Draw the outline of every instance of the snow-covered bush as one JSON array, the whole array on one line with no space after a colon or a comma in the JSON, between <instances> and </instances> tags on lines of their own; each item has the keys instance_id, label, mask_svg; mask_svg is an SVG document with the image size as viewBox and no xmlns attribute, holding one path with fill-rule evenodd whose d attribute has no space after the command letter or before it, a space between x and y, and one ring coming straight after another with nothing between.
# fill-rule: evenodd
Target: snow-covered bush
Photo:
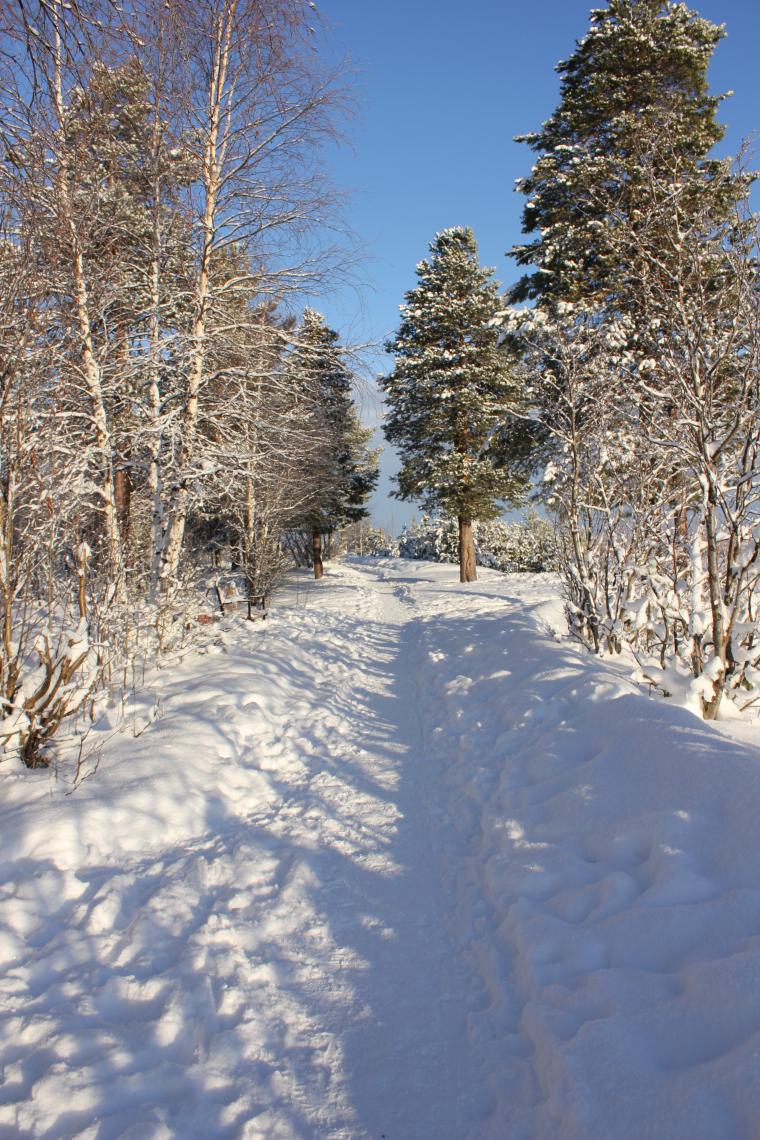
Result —
<instances>
[{"instance_id":1,"label":"snow-covered bush","mask_svg":"<svg viewBox=\"0 0 760 1140\"><path fill-rule=\"evenodd\" d=\"M541 572L554 569L556 564L556 538L554 527L547 521L531 511L522 522L509 523L499 522L483 522L478 524L476 542L479 564L505 572Z\"/></svg>"},{"instance_id":2,"label":"snow-covered bush","mask_svg":"<svg viewBox=\"0 0 760 1140\"><path fill-rule=\"evenodd\" d=\"M19 678L20 682L12 703L6 703L5 716L0 722L0 745L8 749L16 749L27 766L34 767L43 760L45 746L57 731L63 720L77 712L98 686L100 670L99 654L90 644L87 619L82 617L75 629L60 635L57 644L52 641L49 631L40 633L35 642L34 651L38 659L37 667L26 670Z\"/></svg>"},{"instance_id":3,"label":"snow-covered bush","mask_svg":"<svg viewBox=\"0 0 760 1140\"><path fill-rule=\"evenodd\" d=\"M353 555L375 557L397 557L399 552L398 542L387 532L380 527L372 526L361 521L353 524L343 529L340 537L341 541L340 546L342 552Z\"/></svg>"},{"instance_id":4,"label":"snow-covered bush","mask_svg":"<svg viewBox=\"0 0 760 1140\"><path fill-rule=\"evenodd\" d=\"M556 562L556 539L551 523L530 512L522 522L507 523L499 521L474 522L473 531L478 564L505 572L538 572L554 569ZM400 558L457 563L459 558L458 551L459 536L457 519L438 515L423 515L421 519L402 529L398 547Z\"/></svg>"},{"instance_id":5,"label":"snow-covered bush","mask_svg":"<svg viewBox=\"0 0 760 1140\"><path fill-rule=\"evenodd\" d=\"M459 540L457 518L437 515L423 515L420 520L415 520L410 524L404 526L398 540L399 557L407 559L457 563L459 558ZM477 523L472 528L477 533Z\"/></svg>"}]
</instances>

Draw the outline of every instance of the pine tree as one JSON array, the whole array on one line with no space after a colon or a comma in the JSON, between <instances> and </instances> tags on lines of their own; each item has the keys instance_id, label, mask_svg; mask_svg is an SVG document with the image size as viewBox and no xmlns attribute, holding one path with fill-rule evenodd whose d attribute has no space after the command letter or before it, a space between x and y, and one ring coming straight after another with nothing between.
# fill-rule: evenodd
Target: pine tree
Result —
<instances>
[{"instance_id":1,"label":"pine tree","mask_svg":"<svg viewBox=\"0 0 760 1140\"><path fill-rule=\"evenodd\" d=\"M562 77L560 104L539 131L520 136L539 156L530 175L516 186L528 198L523 215L524 233L538 235L529 243L515 246L510 252L519 265L533 267L510 292L513 301L536 299L620 304L630 299L626 261L614 239L621 219L634 224L647 210L653 165L661 165L661 176L670 183L685 174L700 172L698 196L713 195L716 216L724 216L742 191L728 178L723 163L705 157L725 133L715 114L725 96L708 94L707 69L714 49L725 30L698 16L684 4L663 0L609 0L608 6L591 12L591 27L570 58L556 67Z\"/></svg>"},{"instance_id":2,"label":"pine tree","mask_svg":"<svg viewBox=\"0 0 760 1140\"><path fill-rule=\"evenodd\" d=\"M565 573L575 626L597 648L618 650L625 639L654 678L651 662L692 673L704 716L715 717L725 687L746 685L744 648L734 656L728 629L751 629L755 583L742 578L760 550L754 541L755 509L742 494L751 484L760 431L756 379L749 376L758 354L757 233L747 200L753 175L736 163L708 157L724 132L715 115L723 98L708 93L707 66L724 30L672 0L609 0L607 7L592 12L590 31L559 69L562 75L561 104L539 132L524 137L539 156L531 175L517 187L528 196L523 225L534 241L511 250L518 263L533 268L511 291L512 300L536 299L534 310L513 310L509 319L536 378L536 413L547 434L552 458L543 481L562 525Z\"/></svg>"},{"instance_id":3,"label":"pine tree","mask_svg":"<svg viewBox=\"0 0 760 1140\"><path fill-rule=\"evenodd\" d=\"M430 245L431 258L417 265L418 286L407 293L399 330L386 347L395 357L395 369L381 381L389 408L384 435L399 450L403 464L398 478L399 498L419 500L426 508L457 516L460 539L460 581L476 580L472 520L498 517L501 502L517 500L526 479L509 464L508 427L523 403L519 379L512 360L500 347L496 317L502 306L492 269L479 267L476 241L471 229L457 227L440 232Z\"/></svg>"},{"instance_id":4,"label":"pine tree","mask_svg":"<svg viewBox=\"0 0 760 1140\"><path fill-rule=\"evenodd\" d=\"M311 469L312 497L305 521L311 531L313 564L316 578L322 577L322 537L345 525L368 516L364 503L374 489L378 476L377 453L368 447L373 430L362 428L352 397L353 375L345 360L338 334L327 326L323 316L308 308L304 314L302 331L295 357L296 370L314 402L313 421L317 445L307 459Z\"/></svg>"}]
</instances>

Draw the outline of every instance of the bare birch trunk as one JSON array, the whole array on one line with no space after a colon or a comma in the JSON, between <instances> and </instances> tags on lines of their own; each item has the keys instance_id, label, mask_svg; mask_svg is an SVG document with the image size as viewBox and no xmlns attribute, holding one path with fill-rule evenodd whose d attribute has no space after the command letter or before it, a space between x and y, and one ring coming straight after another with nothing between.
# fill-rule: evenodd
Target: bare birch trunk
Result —
<instances>
[{"instance_id":1,"label":"bare birch trunk","mask_svg":"<svg viewBox=\"0 0 760 1140\"><path fill-rule=\"evenodd\" d=\"M162 442L161 421L160 354L161 309L162 189L159 156L161 141L161 114L160 101L157 96L154 102L152 139L153 151L151 259L149 277L149 311L148 412L149 420L148 443L148 486L152 501L150 557L150 581L152 592L158 587L164 541L164 513L161 459Z\"/></svg>"},{"instance_id":2,"label":"bare birch trunk","mask_svg":"<svg viewBox=\"0 0 760 1140\"><path fill-rule=\"evenodd\" d=\"M199 262L187 386L181 421L181 438L179 460L179 479L174 491L170 520L167 528L161 575L165 589L170 588L177 576L189 504L189 492L185 471L194 456L200 394L203 381L207 350L207 333L211 259L217 227L217 203L221 180L230 121L229 101L235 93L226 91L231 43L238 0L231 0L225 6L213 29L213 63L208 95L208 116L209 126L204 158L204 208L202 224L202 245Z\"/></svg>"},{"instance_id":3,"label":"bare birch trunk","mask_svg":"<svg viewBox=\"0 0 760 1140\"><path fill-rule=\"evenodd\" d=\"M115 499L113 457L107 418L103 397L101 372L94 351L89 313L88 296L81 252L78 248L74 224L69 215L67 222L75 249L73 261L75 310L81 339L82 371L85 379L101 468L99 491L103 516L109 569L118 594L124 596L124 579L121 555L121 541Z\"/></svg>"},{"instance_id":4,"label":"bare birch trunk","mask_svg":"<svg viewBox=\"0 0 760 1140\"><path fill-rule=\"evenodd\" d=\"M257 513L256 494L254 479L254 460L257 434L254 427L252 442L250 425L246 422L243 426L243 433L245 442L247 459L247 466L245 486L246 492L243 541L244 549L244 567L249 587L249 594L255 591L257 575L256 559L257 553L256 544L256 517ZM257 411L254 411L252 419L255 425Z\"/></svg>"},{"instance_id":5,"label":"bare birch trunk","mask_svg":"<svg viewBox=\"0 0 760 1140\"><path fill-rule=\"evenodd\" d=\"M161 401L159 363L160 333L160 296L159 292L160 274L159 259L160 241L159 222L157 217L154 221L154 239L150 280L150 295L151 312L149 332L149 379L148 384L149 420L149 440L148 447L149 459L148 484L153 503L151 526L151 570L150 575L151 587L154 591L158 587L164 541L164 507L161 462Z\"/></svg>"},{"instance_id":6,"label":"bare birch trunk","mask_svg":"<svg viewBox=\"0 0 760 1140\"><path fill-rule=\"evenodd\" d=\"M0 553L0 588L3 604L2 639L2 685L0 689L0 695L9 701L15 694L19 671L18 653L13 638L13 606L15 595L13 578L15 497L16 483L15 472L8 469L4 486L0 492L0 542L2 546Z\"/></svg>"},{"instance_id":7,"label":"bare birch trunk","mask_svg":"<svg viewBox=\"0 0 760 1140\"><path fill-rule=\"evenodd\" d=\"M101 371L95 353L89 311L89 299L83 257L71 206L68 184L68 161L63 143L57 172L57 187L60 209L71 246L71 265L74 308L80 339L82 373L85 381L101 470L98 487L104 524L108 567L118 597L123 599L125 591L124 569L121 554L121 541L114 488L114 463L103 391ZM62 131L65 115L63 92L63 46L60 28L60 14L63 0L54 0L51 10L54 30L54 64L53 91L58 128Z\"/></svg>"},{"instance_id":8,"label":"bare birch trunk","mask_svg":"<svg viewBox=\"0 0 760 1140\"><path fill-rule=\"evenodd\" d=\"M711 615L713 645L715 657L720 660L722 668L719 676L713 679L713 691L709 697L702 696L702 708L704 720L716 719L725 686L727 660L726 656L727 642L723 601L721 594L719 555L719 543L717 519L717 502L714 484L709 481L705 496L705 541L708 591Z\"/></svg>"}]
</instances>

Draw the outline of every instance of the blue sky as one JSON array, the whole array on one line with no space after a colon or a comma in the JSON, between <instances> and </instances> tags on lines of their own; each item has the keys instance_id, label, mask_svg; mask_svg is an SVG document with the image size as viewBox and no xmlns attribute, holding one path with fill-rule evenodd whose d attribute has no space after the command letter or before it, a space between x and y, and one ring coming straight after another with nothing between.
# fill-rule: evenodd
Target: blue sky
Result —
<instances>
[{"instance_id":1,"label":"blue sky","mask_svg":"<svg viewBox=\"0 0 760 1140\"><path fill-rule=\"evenodd\" d=\"M559 85L554 64L567 57L588 26L589 0L338 0L319 0L318 7L327 24L320 49L331 57L349 57L358 111L348 127L348 141L329 155L332 177L339 188L351 191L344 211L367 256L358 271L361 288L341 288L318 305L347 340L382 343L395 327L404 293L415 284L415 267L436 231L452 225L472 225L480 246L481 263L495 266L497 278L506 286L516 278L515 267L503 254L519 238L522 197L513 191L514 179L526 175L532 163L531 151L512 136L537 128L557 105ZM721 120L728 128L722 151L732 152L760 127L760 70L756 64L760 39L760 0L703 0L692 5L701 15L726 26L728 35L718 47L710 74L712 90L735 92L722 106ZM381 485L371 505L375 520L396 530L417 512L416 506L389 499L390 476L397 466L392 452L383 456ZM375 353L370 363L377 372L390 365L389 359ZM380 410L367 406L365 418L377 418Z\"/></svg>"}]
</instances>

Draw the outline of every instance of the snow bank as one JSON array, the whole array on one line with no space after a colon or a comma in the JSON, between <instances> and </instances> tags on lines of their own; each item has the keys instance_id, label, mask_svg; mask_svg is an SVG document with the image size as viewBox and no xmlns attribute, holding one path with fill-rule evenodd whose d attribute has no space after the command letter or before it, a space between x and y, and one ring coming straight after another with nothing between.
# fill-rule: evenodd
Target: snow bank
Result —
<instances>
[{"instance_id":1,"label":"snow bank","mask_svg":"<svg viewBox=\"0 0 760 1140\"><path fill-rule=\"evenodd\" d=\"M517 1115L504 1103L502 1135L555 1138L681 1138L689 1140L755 1136L760 1118L760 855L760 753L677 708L643 694L609 667L556 640L559 615L544 598L545 582L514 579L505 587L491 581L471 588L465 603L430 597L437 611L422 622L428 663L425 709L428 746L440 762L454 840L443 843L442 854L459 895L456 933L483 981L485 1001L469 1020L473 1043L499 1035L505 1055L524 1067L531 1107Z\"/></svg>"}]
</instances>

